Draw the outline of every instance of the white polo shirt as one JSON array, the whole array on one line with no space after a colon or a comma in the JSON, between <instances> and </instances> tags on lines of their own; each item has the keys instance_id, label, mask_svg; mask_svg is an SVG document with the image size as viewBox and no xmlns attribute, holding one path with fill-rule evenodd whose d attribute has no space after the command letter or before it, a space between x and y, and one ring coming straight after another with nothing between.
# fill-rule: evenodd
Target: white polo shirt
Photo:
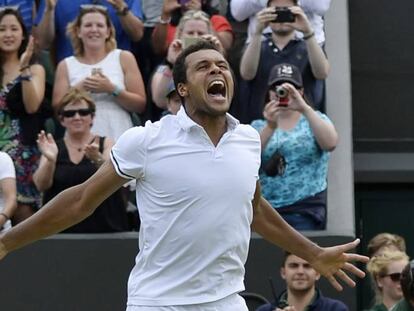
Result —
<instances>
[{"instance_id":1,"label":"white polo shirt","mask_svg":"<svg viewBox=\"0 0 414 311\"><path fill-rule=\"evenodd\" d=\"M141 222L141 228L139 234L139 252L128 282L128 305L140 305L159 306L195 304L215 301L234 293L244 290L244 265L247 258L252 216L252 200L254 195L260 162L260 139L258 133L248 125L242 125L228 113L227 117L228 129L221 139L217 146L213 145L204 129L189 118L182 107L177 116L169 115L154 123L147 122L145 127L136 127L129 130L120 137L111 152L112 162L118 174L126 178L137 179L137 201Z\"/></svg>"}]
</instances>

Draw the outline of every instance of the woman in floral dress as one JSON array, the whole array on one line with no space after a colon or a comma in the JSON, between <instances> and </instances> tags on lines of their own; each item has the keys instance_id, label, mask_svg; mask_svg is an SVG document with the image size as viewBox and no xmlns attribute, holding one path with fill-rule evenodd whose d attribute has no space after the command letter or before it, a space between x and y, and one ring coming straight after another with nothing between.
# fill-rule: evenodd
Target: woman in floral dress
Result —
<instances>
[{"instance_id":1,"label":"woman in floral dress","mask_svg":"<svg viewBox=\"0 0 414 311\"><path fill-rule=\"evenodd\" d=\"M16 170L17 198L18 206L13 219L14 223L20 222L34 213L39 206L40 196L32 181L32 175L38 164L40 154L36 145L36 137L42 125L42 118L39 110L44 97L45 87L45 72L42 66L32 63L32 59L34 47L34 40L27 32L19 12L13 8L6 8L0 12L0 77L1 81L0 100L0 150L8 153L13 160Z\"/></svg>"}]
</instances>

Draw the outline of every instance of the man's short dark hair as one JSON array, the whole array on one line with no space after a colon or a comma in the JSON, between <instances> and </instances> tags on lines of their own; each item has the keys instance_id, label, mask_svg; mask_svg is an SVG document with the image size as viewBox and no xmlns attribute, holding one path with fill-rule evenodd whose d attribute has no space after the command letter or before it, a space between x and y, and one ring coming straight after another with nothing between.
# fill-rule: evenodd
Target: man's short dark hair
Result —
<instances>
[{"instance_id":1,"label":"man's short dark hair","mask_svg":"<svg viewBox=\"0 0 414 311\"><path fill-rule=\"evenodd\" d=\"M401 286L404 297L407 301L408 302L414 301L414 260L411 260L405 267L402 272L401 277Z\"/></svg>"},{"instance_id":2,"label":"man's short dark hair","mask_svg":"<svg viewBox=\"0 0 414 311\"><path fill-rule=\"evenodd\" d=\"M292 1L296 7L298 4L298 0L292 0ZM268 0L267 3L267 7L268 7L271 1L272 1L274 0Z\"/></svg>"},{"instance_id":3,"label":"man's short dark hair","mask_svg":"<svg viewBox=\"0 0 414 311\"><path fill-rule=\"evenodd\" d=\"M190 46L183 51L177 58L173 68L173 77L176 88L178 91L178 84L187 82L186 72L187 68L185 62L187 56L193 53L203 50L215 50L220 52L218 48L207 40L200 40L200 41Z\"/></svg>"},{"instance_id":4,"label":"man's short dark hair","mask_svg":"<svg viewBox=\"0 0 414 311\"><path fill-rule=\"evenodd\" d=\"M281 267L284 267L286 263L287 259L290 255L291 255L293 254L287 251L284 251L284 254L283 255Z\"/></svg>"}]
</instances>

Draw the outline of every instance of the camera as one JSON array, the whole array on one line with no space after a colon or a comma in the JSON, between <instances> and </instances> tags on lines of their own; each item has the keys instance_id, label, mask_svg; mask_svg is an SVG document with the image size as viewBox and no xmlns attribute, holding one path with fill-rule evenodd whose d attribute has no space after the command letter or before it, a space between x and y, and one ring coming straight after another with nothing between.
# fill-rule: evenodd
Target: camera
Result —
<instances>
[{"instance_id":1,"label":"camera","mask_svg":"<svg viewBox=\"0 0 414 311\"><path fill-rule=\"evenodd\" d=\"M267 162L263 163L263 167L262 165L263 170L266 174L267 175L271 177L279 176L283 176L285 172L286 168L286 161L283 155L278 151L276 151Z\"/></svg>"},{"instance_id":2,"label":"camera","mask_svg":"<svg viewBox=\"0 0 414 311\"><path fill-rule=\"evenodd\" d=\"M280 98L286 98L288 96L289 92L287 89L281 86L277 86L275 92L276 90L276 95Z\"/></svg>"},{"instance_id":3,"label":"camera","mask_svg":"<svg viewBox=\"0 0 414 311\"><path fill-rule=\"evenodd\" d=\"M186 37L182 39L183 45L183 49L185 49L192 45L193 45L203 40L202 38L198 37Z\"/></svg>"},{"instance_id":4,"label":"camera","mask_svg":"<svg viewBox=\"0 0 414 311\"><path fill-rule=\"evenodd\" d=\"M279 301L279 302L277 306L277 308L282 309L283 309L289 306L290 305L286 302L288 301L283 300Z\"/></svg>"},{"instance_id":5,"label":"camera","mask_svg":"<svg viewBox=\"0 0 414 311\"><path fill-rule=\"evenodd\" d=\"M277 17L272 21L275 23L291 23L295 22L296 17L288 7L275 7L275 12L277 15Z\"/></svg>"}]
</instances>

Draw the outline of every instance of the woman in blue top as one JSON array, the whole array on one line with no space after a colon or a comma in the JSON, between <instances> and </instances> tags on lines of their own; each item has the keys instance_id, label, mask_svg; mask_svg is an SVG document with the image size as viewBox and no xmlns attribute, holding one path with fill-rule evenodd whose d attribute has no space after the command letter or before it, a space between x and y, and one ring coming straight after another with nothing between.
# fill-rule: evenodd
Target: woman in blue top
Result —
<instances>
[{"instance_id":1,"label":"woman in blue top","mask_svg":"<svg viewBox=\"0 0 414 311\"><path fill-rule=\"evenodd\" d=\"M260 175L262 190L264 196L292 226L299 230L323 230L326 226L326 201L327 177L329 153L336 147L338 139L337 133L333 125L326 115L313 110L304 97L304 93L301 75L298 68L290 64L282 64L274 66L269 77L269 100L263 110L264 120L254 120L251 125L259 131L262 143L262 165Z\"/></svg>"}]
</instances>

